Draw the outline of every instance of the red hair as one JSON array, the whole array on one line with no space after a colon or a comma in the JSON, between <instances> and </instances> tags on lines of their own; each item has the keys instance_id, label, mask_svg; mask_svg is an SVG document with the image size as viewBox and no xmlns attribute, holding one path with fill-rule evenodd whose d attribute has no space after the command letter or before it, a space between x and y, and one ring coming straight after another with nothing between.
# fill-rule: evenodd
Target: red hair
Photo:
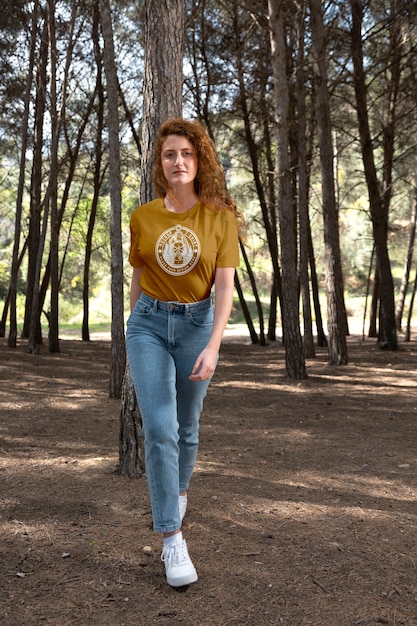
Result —
<instances>
[{"instance_id":1,"label":"red hair","mask_svg":"<svg viewBox=\"0 0 417 626\"><path fill-rule=\"evenodd\" d=\"M214 144L205 127L199 121L189 121L182 118L175 118L167 121L161 125L154 147L154 180L156 193L161 197L166 197L168 185L163 172L161 161L162 146L169 135L179 135L186 138L194 147L198 160L197 174L194 181L195 191L201 201L215 211L225 209L234 213L240 225L244 222L243 217L227 191L224 174L218 160Z\"/></svg>"}]
</instances>

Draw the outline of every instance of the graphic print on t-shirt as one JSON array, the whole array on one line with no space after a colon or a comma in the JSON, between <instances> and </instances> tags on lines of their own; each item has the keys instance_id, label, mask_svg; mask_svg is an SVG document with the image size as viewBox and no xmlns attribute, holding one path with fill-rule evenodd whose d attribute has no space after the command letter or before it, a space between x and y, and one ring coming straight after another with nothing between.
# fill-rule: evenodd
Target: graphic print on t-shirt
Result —
<instances>
[{"instance_id":1,"label":"graphic print on t-shirt","mask_svg":"<svg viewBox=\"0 0 417 626\"><path fill-rule=\"evenodd\" d=\"M161 234L156 243L155 250L156 259L163 270L171 275L183 275L191 271L197 263L200 257L201 247L200 242L196 234L190 229L178 223L175 227L168 229Z\"/></svg>"}]
</instances>

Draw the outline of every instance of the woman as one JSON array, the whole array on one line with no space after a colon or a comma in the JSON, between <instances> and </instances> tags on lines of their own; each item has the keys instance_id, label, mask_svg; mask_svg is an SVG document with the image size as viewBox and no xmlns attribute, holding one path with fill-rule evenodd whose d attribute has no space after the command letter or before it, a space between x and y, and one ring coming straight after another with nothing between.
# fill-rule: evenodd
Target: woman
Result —
<instances>
[{"instance_id":1,"label":"woman","mask_svg":"<svg viewBox=\"0 0 417 626\"><path fill-rule=\"evenodd\" d=\"M126 343L128 359L143 423L146 470L152 509L154 530L163 533L164 541L162 553L168 584L176 588L197 581L197 574L188 553L181 527L187 504L187 491L197 456L199 419L207 389L216 367L221 340L232 308L235 267L239 265L238 226L240 215L226 190L223 173L217 159L214 146L202 124L178 118L168 121L161 126L154 152L155 187L159 196L156 200L138 207L131 216L131 244L129 261L133 268L131 287L131 313L127 325ZM215 299L214 313L211 298L213 284Z\"/></svg>"}]
</instances>

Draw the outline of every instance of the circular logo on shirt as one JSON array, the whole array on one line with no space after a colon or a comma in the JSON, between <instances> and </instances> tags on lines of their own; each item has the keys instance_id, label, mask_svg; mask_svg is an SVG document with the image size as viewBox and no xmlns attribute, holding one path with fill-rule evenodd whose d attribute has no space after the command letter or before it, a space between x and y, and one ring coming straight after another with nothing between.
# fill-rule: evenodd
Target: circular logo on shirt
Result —
<instances>
[{"instance_id":1,"label":"circular logo on shirt","mask_svg":"<svg viewBox=\"0 0 417 626\"><path fill-rule=\"evenodd\" d=\"M200 257L201 248L199 239L195 233L187 227L177 224L176 226L163 232L156 242L155 251L157 261L163 270L169 274L174 275L183 275L191 271L197 263Z\"/></svg>"}]
</instances>

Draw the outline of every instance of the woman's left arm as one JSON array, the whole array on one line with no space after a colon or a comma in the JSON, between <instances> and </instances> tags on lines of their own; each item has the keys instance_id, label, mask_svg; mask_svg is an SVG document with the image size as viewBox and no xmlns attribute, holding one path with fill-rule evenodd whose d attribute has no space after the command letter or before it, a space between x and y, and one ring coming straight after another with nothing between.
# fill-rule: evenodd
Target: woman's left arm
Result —
<instances>
[{"instance_id":1,"label":"woman's left arm","mask_svg":"<svg viewBox=\"0 0 417 626\"><path fill-rule=\"evenodd\" d=\"M217 358L225 328L230 316L233 304L234 281L235 267L226 268L217 268L215 275L215 301L213 327L210 339L206 347L200 354L194 366L192 373L189 378L196 381L208 379L213 375L217 362Z\"/></svg>"}]
</instances>

